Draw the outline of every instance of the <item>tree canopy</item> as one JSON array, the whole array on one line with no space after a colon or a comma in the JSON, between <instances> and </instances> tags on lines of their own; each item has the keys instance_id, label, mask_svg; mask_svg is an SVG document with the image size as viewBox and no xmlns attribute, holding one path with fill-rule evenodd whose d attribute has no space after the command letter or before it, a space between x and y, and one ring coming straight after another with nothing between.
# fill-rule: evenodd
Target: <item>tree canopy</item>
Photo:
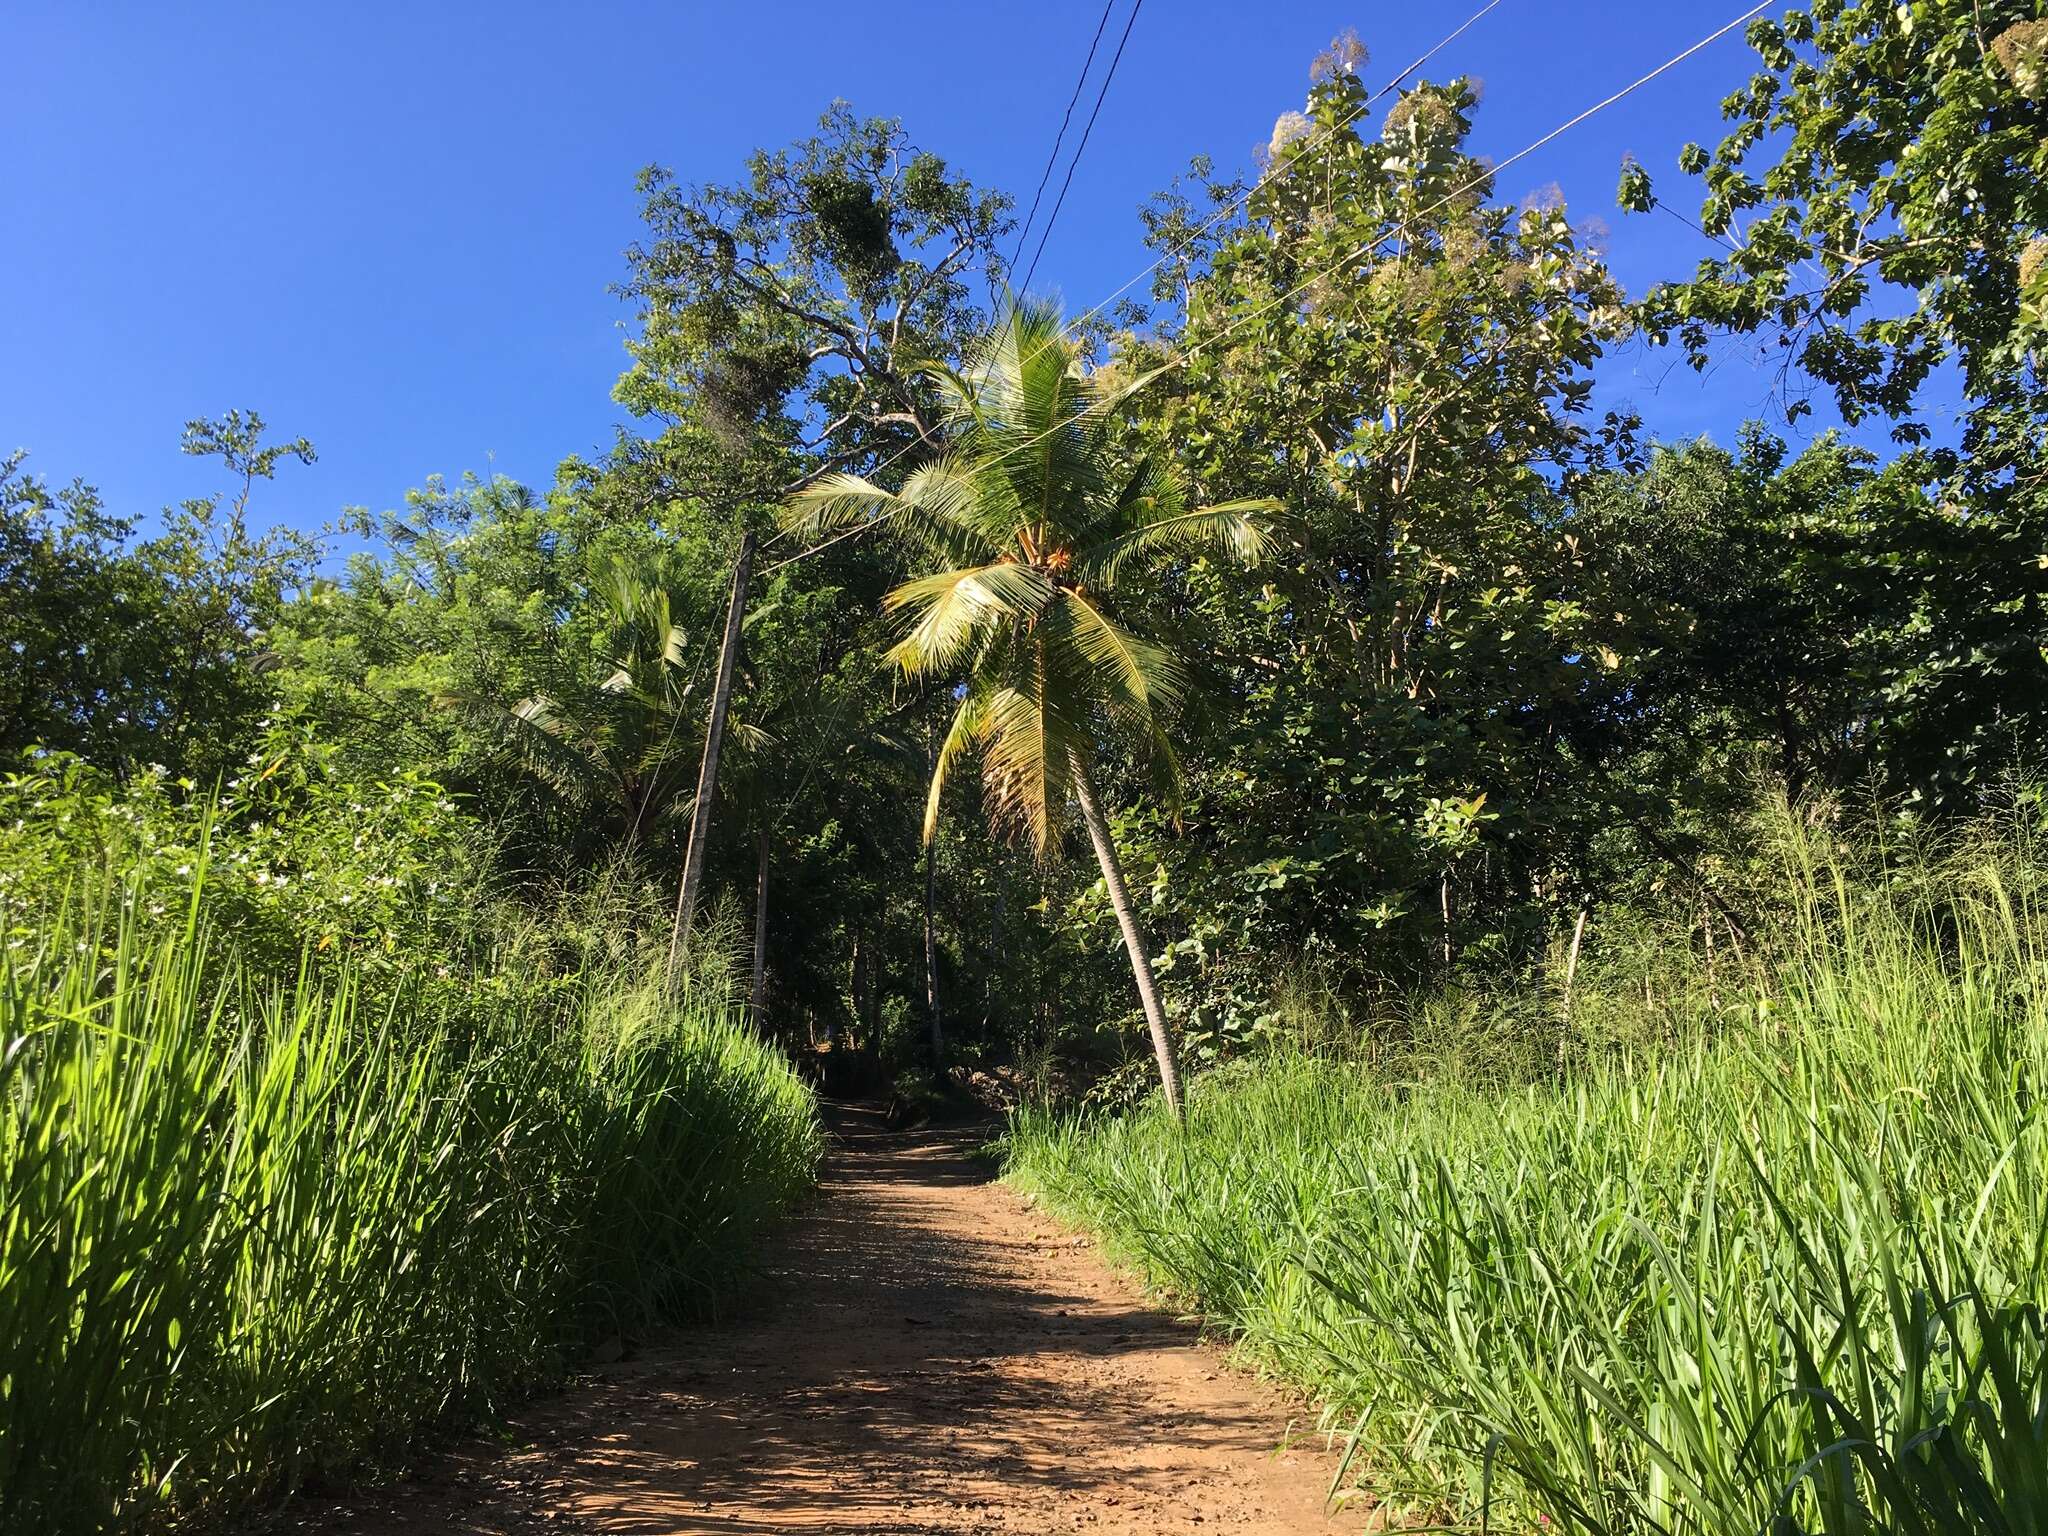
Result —
<instances>
[{"instance_id":1,"label":"tree canopy","mask_svg":"<svg viewBox=\"0 0 2048 1536\"><path fill-rule=\"evenodd\" d=\"M349 559L257 522L285 512L290 460L313 454L246 411L187 427L185 450L218 458L229 488L144 524L8 460L0 480L0 759L18 777L82 771L129 783L153 763L192 801L288 757L328 784L432 784L473 840L476 876L512 900L620 886L672 894L688 836L735 551L751 535L763 552L743 602L707 889L751 913L758 1011L774 1027L997 1059L1063 1053L1103 1073L1151 1043L1203 1063L1258 1035L1305 975L1363 1007L1392 988L1526 972L1604 902L1681 915L1738 944L1749 925L1747 813L1768 797L1873 796L1903 822L1933 827L1991 804L2045 746L2042 324L2044 23L2020 0L1830 3L1751 25L1757 71L1727 99L1728 137L1678 156L1708 247L1697 272L1624 294L1588 221L1550 196L1507 202L1471 142L1480 93L1456 77L1372 97L1354 37L1323 54L1247 180L1218 178L1205 160L1141 214L1161 262L1151 303L1070 315L1004 286L1011 204L888 120L833 103L814 134L699 186L650 168L618 291L635 318L616 395L632 420L605 452L566 459L551 486L433 480L390 513L348 513ZM1683 442L1593 403L1598 369L1625 338L1704 364L1727 349L1766 347L1784 421ZM993 835L942 811L956 782L994 810ZM1620 202L1648 210L1670 191L1631 163ZM1823 405L1841 427L1802 437Z\"/></svg>"}]
</instances>

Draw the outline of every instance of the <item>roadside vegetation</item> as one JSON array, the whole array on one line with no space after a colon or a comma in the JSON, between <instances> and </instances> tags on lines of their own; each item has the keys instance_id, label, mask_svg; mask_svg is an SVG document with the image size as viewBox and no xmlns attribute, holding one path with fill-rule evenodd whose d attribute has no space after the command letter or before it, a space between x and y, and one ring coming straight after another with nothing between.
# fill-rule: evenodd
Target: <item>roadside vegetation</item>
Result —
<instances>
[{"instance_id":1,"label":"roadside vegetation","mask_svg":"<svg viewBox=\"0 0 2048 1536\"><path fill-rule=\"evenodd\" d=\"M2037 806L1936 850L1837 850L1838 827L1781 821L1782 899L1757 947L1708 971L1693 946L1667 940L1611 954L1591 939L1568 993L1559 964L1536 996L1407 999L1377 1022L1372 1056L1327 1017L1280 1020L1272 1047L1199 1080L1184 1135L1159 1108L1120 1118L1025 1111L1006 1139L1008 1177L1110 1240L1148 1279L1321 1397L1349 1453L1347 1485L1403 1522L1630 1532L2038 1530L2048 1506L2047 1191L2039 1085L2048 1066L2048 926Z\"/></svg>"},{"instance_id":2,"label":"roadside vegetation","mask_svg":"<svg viewBox=\"0 0 2048 1536\"><path fill-rule=\"evenodd\" d=\"M0 788L10 878L49 894L29 912L11 902L0 1023L9 1047L0 1068L0 1350L0 1521L10 1529L72 1531L221 1518L260 1495L402 1458L423 1436L496 1412L599 1348L714 1310L743 1271L755 1234L809 1185L820 1143L810 1096L783 1058L745 1025L713 959L674 989L628 954L575 954L548 932L509 933L466 917L382 845L354 863L286 862L245 824L198 812L127 816L139 797L94 800L78 781L29 774ZM393 941L441 942L430 958L327 961L333 935L306 922L321 905L346 918L358 892L382 890L441 917L386 932ZM326 830L365 836L378 814L361 803ZM236 907L216 894L224 883L256 893ZM631 916L622 902L589 917L610 924ZM302 904L297 881L334 883Z\"/></svg>"}]
</instances>

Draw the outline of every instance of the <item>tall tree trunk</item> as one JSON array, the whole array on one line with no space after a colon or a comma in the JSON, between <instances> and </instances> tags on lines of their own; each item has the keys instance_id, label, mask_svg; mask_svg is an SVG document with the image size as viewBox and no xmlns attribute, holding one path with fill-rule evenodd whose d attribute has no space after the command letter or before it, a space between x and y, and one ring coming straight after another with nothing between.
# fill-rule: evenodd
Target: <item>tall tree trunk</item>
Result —
<instances>
[{"instance_id":1,"label":"tall tree trunk","mask_svg":"<svg viewBox=\"0 0 2048 1536\"><path fill-rule=\"evenodd\" d=\"M757 886L753 943L753 965L750 998L750 1016L757 1030L762 1027L765 999L766 959L765 950L768 910L768 895L770 871L770 840L766 826L757 830Z\"/></svg>"},{"instance_id":2,"label":"tall tree trunk","mask_svg":"<svg viewBox=\"0 0 2048 1536\"><path fill-rule=\"evenodd\" d=\"M1006 904L1001 855L998 850L993 860L994 882L989 951L989 962L985 968L984 999L984 1029L993 1034L995 1018L994 993L997 975L1009 972L1006 926Z\"/></svg>"},{"instance_id":3,"label":"tall tree trunk","mask_svg":"<svg viewBox=\"0 0 2048 1536\"><path fill-rule=\"evenodd\" d=\"M755 536L750 530L742 536L734 570L733 582L700 770L668 959L672 977L693 919L716 799L717 771L729 706L732 677L738 649L755 544Z\"/></svg>"},{"instance_id":4,"label":"tall tree trunk","mask_svg":"<svg viewBox=\"0 0 2048 1536\"><path fill-rule=\"evenodd\" d=\"M935 826L925 842L925 871L923 905L923 930L931 1065L935 1077L943 1071L943 1024L938 972L938 953L935 918L937 832ZM928 771L935 773L937 764L936 741L928 729Z\"/></svg>"},{"instance_id":5,"label":"tall tree trunk","mask_svg":"<svg viewBox=\"0 0 2048 1536\"><path fill-rule=\"evenodd\" d=\"M1094 792L1087 763L1076 753L1072 761L1077 798L1117 917L1147 1021L1169 1112L1177 1122L1182 1115L1180 1074L1149 959L1145 938L1140 928L1108 826Z\"/></svg>"},{"instance_id":6,"label":"tall tree trunk","mask_svg":"<svg viewBox=\"0 0 2048 1536\"><path fill-rule=\"evenodd\" d=\"M926 844L923 924L930 1049L934 1074L943 1070L943 1029L938 971L938 954L935 919L936 841L936 836Z\"/></svg>"},{"instance_id":7,"label":"tall tree trunk","mask_svg":"<svg viewBox=\"0 0 2048 1536\"><path fill-rule=\"evenodd\" d=\"M849 982L852 1019L856 1028L863 1017L866 964L859 931L856 927L852 932ZM828 1041L834 1038L835 1024L828 1020ZM833 1019L838 1018L835 1009Z\"/></svg>"}]
</instances>

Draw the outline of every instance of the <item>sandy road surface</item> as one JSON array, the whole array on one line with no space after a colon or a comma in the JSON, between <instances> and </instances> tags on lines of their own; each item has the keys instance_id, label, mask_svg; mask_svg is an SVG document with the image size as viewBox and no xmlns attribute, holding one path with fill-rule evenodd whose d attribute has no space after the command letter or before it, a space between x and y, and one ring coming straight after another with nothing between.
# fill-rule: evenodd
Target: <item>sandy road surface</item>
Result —
<instances>
[{"instance_id":1,"label":"sandy road surface","mask_svg":"<svg viewBox=\"0 0 2048 1536\"><path fill-rule=\"evenodd\" d=\"M1261 1536L1359 1528L1324 1512L1331 1463L1301 1405L1234 1372L1186 1326L1145 1307L1133 1285L966 1156L972 1138L945 1132L890 1133L871 1111L842 1106L820 1199L790 1226L731 1322L682 1331L524 1411L503 1444L475 1444L448 1454L399 1485L333 1502L298 1500L269 1529L346 1536L562 1532L631 1536L738 1536L742 1533L855 1532L918 1536L973 1532L1252 1533Z\"/></svg>"}]
</instances>

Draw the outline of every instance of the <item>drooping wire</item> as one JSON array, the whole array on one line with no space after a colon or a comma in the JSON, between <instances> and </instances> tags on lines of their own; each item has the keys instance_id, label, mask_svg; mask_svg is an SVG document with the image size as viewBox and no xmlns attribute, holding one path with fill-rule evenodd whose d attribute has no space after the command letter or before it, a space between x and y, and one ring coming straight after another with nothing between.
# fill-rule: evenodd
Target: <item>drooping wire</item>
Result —
<instances>
[{"instance_id":1,"label":"drooping wire","mask_svg":"<svg viewBox=\"0 0 2048 1536\"><path fill-rule=\"evenodd\" d=\"M1063 206L1064 200L1105 99L1144 0L1134 0L1118 45L1102 81L1092 110L1074 154L1070 160L1059 194L1042 230L1029 267L1022 283L1016 286L1017 293L1027 291L1048 238Z\"/></svg>"},{"instance_id":2,"label":"drooping wire","mask_svg":"<svg viewBox=\"0 0 2048 1536\"><path fill-rule=\"evenodd\" d=\"M1410 218L1402 219L1397 235L1492 180L1499 171L1528 157L1607 108L1614 105L1769 8L1773 0L1761 0L1725 24L1503 160L1492 165ZM1164 363L1142 374L1124 388L1090 403L1080 414L1105 413L1190 359L1204 346L1214 346L1245 325L1295 299L1338 270L1365 255L1392 235L1383 234L1368 240L1292 288L1248 311L1212 337L1176 349ZM885 522L891 514L885 513L768 568L766 575ZM1027 451L1055 433L1070 429L1072 419L1057 422L1039 434L1004 451L996 462Z\"/></svg>"},{"instance_id":3,"label":"drooping wire","mask_svg":"<svg viewBox=\"0 0 2048 1536\"><path fill-rule=\"evenodd\" d=\"M1392 92L1504 1L1488 0L1455 29L1435 43L1374 92L1362 98L1350 111L1300 142L1300 150L1261 182L1253 182L1178 240L1170 248L1069 324L1073 330L1105 311L1112 302L1173 257L1184 253L1198 238L1236 212L1264 183L1284 178L1311 153L1351 125L1370 108Z\"/></svg>"},{"instance_id":4,"label":"drooping wire","mask_svg":"<svg viewBox=\"0 0 2048 1536\"><path fill-rule=\"evenodd\" d=\"M1019 229L1016 243L1005 271L1014 272L1021 257L1023 246L1038 212L1042 197L1058 158L1075 107L1087 81L1098 48L1116 0L1106 0L1085 60L1062 118L1025 220Z\"/></svg>"},{"instance_id":5,"label":"drooping wire","mask_svg":"<svg viewBox=\"0 0 2048 1536\"><path fill-rule=\"evenodd\" d=\"M1449 45L1501 4L1503 0L1487 0L1465 20L1335 122L1327 125L1303 142L1299 152L1266 178L1267 183L1285 177L1323 142L1335 137L1378 101L1384 98ZM1182 253L1211 228L1228 217L1257 190L1257 182L1242 191L1106 297L1068 323L1070 333L1107 309L1109 304L1174 256ZM881 474L923 445L915 440L880 461L869 473L870 477ZM800 476L784 489L786 494L802 487L812 476ZM783 528L770 539L764 549L780 542L790 531ZM836 543L848 535L840 535L830 542ZM1104 21L1110 12L1105 7Z\"/></svg>"}]
</instances>

